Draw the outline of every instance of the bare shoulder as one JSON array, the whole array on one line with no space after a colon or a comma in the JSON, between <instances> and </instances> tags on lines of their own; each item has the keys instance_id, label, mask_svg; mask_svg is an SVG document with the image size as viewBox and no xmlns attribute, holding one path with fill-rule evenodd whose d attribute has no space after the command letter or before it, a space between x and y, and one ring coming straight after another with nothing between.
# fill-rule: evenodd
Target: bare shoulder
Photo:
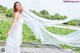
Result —
<instances>
[{"instance_id":1,"label":"bare shoulder","mask_svg":"<svg viewBox=\"0 0 80 53\"><path fill-rule=\"evenodd\" d=\"M18 18L19 17L19 13L17 12L14 13L14 18Z\"/></svg>"}]
</instances>

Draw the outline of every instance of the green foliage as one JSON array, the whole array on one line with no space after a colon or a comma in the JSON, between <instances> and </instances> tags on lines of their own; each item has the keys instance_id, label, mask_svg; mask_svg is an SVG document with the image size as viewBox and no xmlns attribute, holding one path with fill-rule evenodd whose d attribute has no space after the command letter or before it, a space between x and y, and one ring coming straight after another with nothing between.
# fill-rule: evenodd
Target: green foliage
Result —
<instances>
[{"instance_id":1,"label":"green foliage","mask_svg":"<svg viewBox=\"0 0 80 53\"><path fill-rule=\"evenodd\" d=\"M73 20L66 23L68 25L80 26L80 20Z\"/></svg>"},{"instance_id":2,"label":"green foliage","mask_svg":"<svg viewBox=\"0 0 80 53\"><path fill-rule=\"evenodd\" d=\"M31 12L32 12L38 16L43 17L48 19L57 20L62 20L67 18L67 16L63 15L65 16L61 16L61 15L57 13L53 15L49 15L49 12L46 10L41 10L40 12L34 11L36 10L31 10Z\"/></svg>"},{"instance_id":3,"label":"green foliage","mask_svg":"<svg viewBox=\"0 0 80 53\"><path fill-rule=\"evenodd\" d=\"M69 46L65 44L61 44L60 46L65 49L69 49L68 48L72 49L74 47L70 46Z\"/></svg>"},{"instance_id":4,"label":"green foliage","mask_svg":"<svg viewBox=\"0 0 80 53\"><path fill-rule=\"evenodd\" d=\"M28 26L25 25L27 24L23 24L23 32L22 30L23 37L23 41L28 42L40 42L40 39L36 39L35 35L33 33ZM0 23L0 40L5 40L6 33L7 33L11 25L12 21L5 21L1 20ZM67 29L54 27L46 27L46 29L52 33L57 34L66 35L75 31L76 30Z\"/></svg>"},{"instance_id":5,"label":"green foliage","mask_svg":"<svg viewBox=\"0 0 80 53\"><path fill-rule=\"evenodd\" d=\"M44 9L45 10L41 10L39 13L43 15L49 15L49 12L48 11Z\"/></svg>"},{"instance_id":6,"label":"green foliage","mask_svg":"<svg viewBox=\"0 0 80 53\"><path fill-rule=\"evenodd\" d=\"M1 5L0 6L0 11L1 13L5 13L7 17L13 17L13 10L11 9L6 9L8 8Z\"/></svg>"},{"instance_id":7,"label":"green foliage","mask_svg":"<svg viewBox=\"0 0 80 53\"><path fill-rule=\"evenodd\" d=\"M44 10L39 11L41 12L34 11L36 10L31 10L31 12L32 12L36 15L40 17L47 18L45 19L57 20L62 20L67 18L67 16L63 15L65 16L61 16L61 15L57 13L54 15L49 15L49 12L48 11L44 9Z\"/></svg>"},{"instance_id":8,"label":"green foliage","mask_svg":"<svg viewBox=\"0 0 80 53\"><path fill-rule=\"evenodd\" d=\"M53 15L52 14L50 19L55 20L63 20L67 18L67 16L63 15L65 16L61 16L61 15L57 13Z\"/></svg>"},{"instance_id":9,"label":"green foliage","mask_svg":"<svg viewBox=\"0 0 80 53\"><path fill-rule=\"evenodd\" d=\"M23 34L22 38L23 37L22 41L23 39L23 42L41 42L41 40L40 39L36 39L35 35L33 33L28 26L25 25L27 24L23 24L22 28L23 26L22 36ZM0 23L0 40L4 40L5 42L6 38L6 33L8 32L12 22L10 21L5 21L1 20ZM54 27L46 27L46 29L52 33L56 34L65 35L66 35L75 31L76 30L67 29ZM63 48L67 48L72 49L74 48L65 44L64 44L59 45ZM78 49L74 49L79 52L80 50Z\"/></svg>"},{"instance_id":10,"label":"green foliage","mask_svg":"<svg viewBox=\"0 0 80 53\"><path fill-rule=\"evenodd\" d=\"M52 27L46 27L46 29L52 33L57 34L63 35L67 35L75 31L76 30L72 30L67 28L66 29L62 28Z\"/></svg>"},{"instance_id":11,"label":"green foliage","mask_svg":"<svg viewBox=\"0 0 80 53\"><path fill-rule=\"evenodd\" d=\"M1 5L0 6L0 11L2 11L2 13L5 13L7 9L8 8Z\"/></svg>"},{"instance_id":12,"label":"green foliage","mask_svg":"<svg viewBox=\"0 0 80 53\"><path fill-rule=\"evenodd\" d=\"M31 30L24 24L23 25L23 29L22 33L23 37L23 42L40 42L40 39L36 39L36 38ZM0 40L4 40L5 42L6 38L6 35L9 30L10 27L12 23L12 21L5 21L1 20L0 23Z\"/></svg>"},{"instance_id":13,"label":"green foliage","mask_svg":"<svg viewBox=\"0 0 80 53\"><path fill-rule=\"evenodd\" d=\"M63 15L63 16L57 13L53 15L49 15L49 12L46 10L41 10L40 12L34 11L36 10L31 10L31 12L32 12L36 15L43 18L54 20L63 20L67 18L67 16ZM80 26L80 20L73 20L66 23L62 23L67 25L71 25L78 26L76 25Z\"/></svg>"},{"instance_id":14,"label":"green foliage","mask_svg":"<svg viewBox=\"0 0 80 53\"><path fill-rule=\"evenodd\" d=\"M9 17L13 17L13 10L12 9L8 9L6 12L6 16Z\"/></svg>"},{"instance_id":15,"label":"green foliage","mask_svg":"<svg viewBox=\"0 0 80 53\"><path fill-rule=\"evenodd\" d=\"M22 31L23 35L23 41L26 42L40 42L40 39L36 39L35 35L33 33L28 26L25 25L27 24L23 24L23 33Z\"/></svg>"},{"instance_id":16,"label":"green foliage","mask_svg":"<svg viewBox=\"0 0 80 53\"><path fill-rule=\"evenodd\" d=\"M6 40L6 34L8 31L11 24L11 22L7 21L6 22L2 20L0 22L0 40Z\"/></svg>"},{"instance_id":17,"label":"green foliage","mask_svg":"<svg viewBox=\"0 0 80 53\"><path fill-rule=\"evenodd\" d=\"M30 10L31 12L40 17L43 17L43 15L42 15L38 12L34 10Z\"/></svg>"}]
</instances>

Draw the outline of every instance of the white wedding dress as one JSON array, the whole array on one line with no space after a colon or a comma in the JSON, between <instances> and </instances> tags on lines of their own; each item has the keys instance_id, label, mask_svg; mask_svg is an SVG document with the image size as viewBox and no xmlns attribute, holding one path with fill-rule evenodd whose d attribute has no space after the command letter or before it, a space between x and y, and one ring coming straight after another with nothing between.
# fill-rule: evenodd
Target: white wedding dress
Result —
<instances>
[{"instance_id":1,"label":"white wedding dress","mask_svg":"<svg viewBox=\"0 0 80 53\"><path fill-rule=\"evenodd\" d=\"M22 25L24 21L22 16L17 20L16 24L13 29L9 35L6 40L6 53L20 53L20 46L22 42Z\"/></svg>"},{"instance_id":2,"label":"white wedding dress","mask_svg":"<svg viewBox=\"0 0 80 53\"><path fill-rule=\"evenodd\" d=\"M53 26L59 24L60 24L73 20L80 20L80 18L79 17L75 17L73 16L68 18L64 20L51 20L39 17L29 11L27 11L27 10L23 12L21 17L20 18L17 22L15 26L10 34L6 40L6 51L4 52L9 53L20 53L20 46L22 42L22 25L24 21L26 25L31 29L35 36L37 38L41 39L41 43L44 44L52 44L58 46L60 45L58 44L64 44L75 47L80 47L80 30L74 32L65 36L61 36L61 35L54 34L48 31L45 27Z\"/></svg>"}]
</instances>

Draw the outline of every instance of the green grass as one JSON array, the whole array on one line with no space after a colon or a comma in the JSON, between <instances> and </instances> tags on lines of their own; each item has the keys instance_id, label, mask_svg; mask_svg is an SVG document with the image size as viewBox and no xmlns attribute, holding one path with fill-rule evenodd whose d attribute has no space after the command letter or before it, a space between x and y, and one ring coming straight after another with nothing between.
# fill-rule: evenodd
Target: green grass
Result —
<instances>
[{"instance_id":1,"label":"green grass","mask_svg":"<svg viewBox=\"0 0 80 53\"><path fill-rule=\"evenodd\" d=\"M40 40L35 38L33 33L24 23L23 26L23 33L22 31L23 37L23 41L28 42L40 42ZM6 35L9 30L10 27L12 23L12 21L5 21L1 20L0 23L0 40L4 40L5 42L6 38Z\"/></svg>"},{"instance_id":2,"label":"green grass","mask_svg":"<svg viewBox=\"0 0 80 53\"><path fill-rule=\"evenodd\" d=\"M23 35L23 41L26 42L40 42L40 39L36 39L33 33L30 29L29 26L28 28L26 24L23 24L23 33L22 31Z\"/></svg>"},{"instance_id":3,"label":"green grass","mask_svg":"<svg viewBox=\"0 0 80 53\"><path fill-rule=\"evenodd\" d=\"M57 34L63 35L67 35L75 31L76 30L67 29L69 28L64 28L52 27L46 27L46 29L52 33Z\"/></svg>"},{"instance_id":4,"label":"green grass","mask_svg":"<svg viewBox=\"0 0 80 53\"><path fill-rule=\"evenodd\" d=\"M23 24L22 29L23 27L23 33L22 31L23 37L23 41L30 42L40 42L40 39L36 39L33 33L30 29L29 26L28 28L26 24ZM12 21L2 21L4 20L0 21L0 40L6 40L6 36L5 38L7 32L8 32L10 27L12 23ZM66 35L75 31L76 30L67 29L54 27L46 27L46 29L52 33L56 34L65 35Z\"/></svg>"},{"instance_id":5,"label":"green grass","mask_svg":"<svg viewBox=\"0 0 80 53\"><path fill-rule=\"evenodd\" d=\"M13 20L13 17L7 17L6 18L5 13L1 13L0 15L0 19L3 20Z\"/></svg>"}]
</instances>

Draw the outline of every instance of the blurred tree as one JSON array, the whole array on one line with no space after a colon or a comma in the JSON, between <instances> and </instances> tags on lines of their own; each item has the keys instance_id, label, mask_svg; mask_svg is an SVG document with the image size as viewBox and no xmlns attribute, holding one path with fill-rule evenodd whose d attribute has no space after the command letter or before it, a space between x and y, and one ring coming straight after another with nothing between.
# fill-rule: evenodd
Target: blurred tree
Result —
<instances>
[{"instance_id":1,"label":"blurred tree","mask_svg":"<svg viewBox=\"0 0 80 53\"><path fill-rule=\"evenodd\" d=\"M49 15L49 12L48 11L44 9L45 10L41 10L39 13L43 15Z\"/></svg>"},{"instance_id":2,"label":"blurred tree","mask_svg":"<svg viewBox=\"0 0 80 53\"><path fill-rule=\"evenodd\" d=\"M0 6L0 11L3 13L5 13L7 9L8 8L1 5Z\"/></svg>"},{"instance_id":3,"label":"blurred tree","mask_svg":"<svg viewBox=\"0 0 80 53\"><path fill-rule=\"evenodd\" d=\"M8 9L6 12L6 16L9 17L13 17L13 9Z\"/></svg>"}]
</instances>

